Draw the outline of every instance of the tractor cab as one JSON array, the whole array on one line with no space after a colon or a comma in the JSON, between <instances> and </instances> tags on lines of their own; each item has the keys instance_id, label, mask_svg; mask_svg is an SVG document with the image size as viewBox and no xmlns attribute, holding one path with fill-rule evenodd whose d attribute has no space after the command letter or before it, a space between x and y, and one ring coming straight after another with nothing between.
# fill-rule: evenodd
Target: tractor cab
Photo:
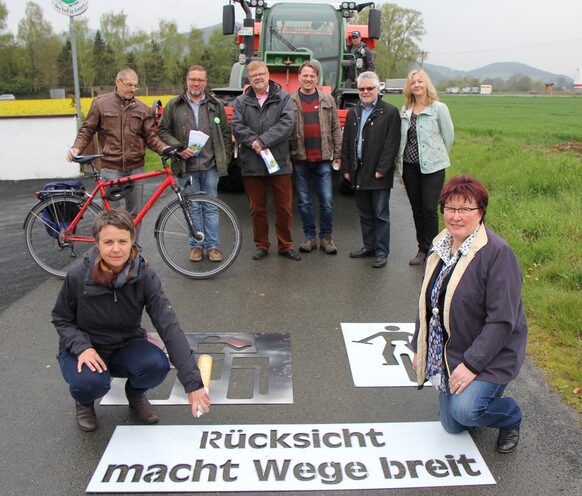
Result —
<instances>
[{"instance_id":1,"label":"tractor cab","mask_svg":"<svg viewBox=\"0 0 582 496\"><path fill-rule=\"evenodd\" d=\"M262 0L235 0L243 9L246 15L242 27L238 30L237 39L241 53L238 61L233 66L228 88L214 88L214 93L228 105L232 99L242 92L249 83L246 72L247 64L253 60L261 60L268 66L271 80L278 82L287 92L294 92L299 86L297 74L300 66L306 61L313 60L318 62L321 68L318 87L334 95L340 109L349 107L358 100L357 90L345 87L345 75L348 68L356 63L354 56L345 52L349 35L354 30L360 31L369 48L374 48L376 39L380 37L380 12L374 9L370 10L368 25L351 25L347 23L363 8L375 5L371 2L358 5L354 2L344 2L338 7L324 3L300 3L285 1L267 4ZM234 5L224 5L223 18L223 34L234 34Z\"/></svg>"}]
</instances>

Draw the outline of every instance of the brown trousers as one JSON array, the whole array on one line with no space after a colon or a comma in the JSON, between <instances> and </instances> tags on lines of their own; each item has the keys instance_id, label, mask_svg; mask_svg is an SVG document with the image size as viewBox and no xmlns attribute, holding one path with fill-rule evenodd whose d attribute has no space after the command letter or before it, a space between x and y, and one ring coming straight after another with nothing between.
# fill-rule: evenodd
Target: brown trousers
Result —
<instances>
[{"instance_id":1,"label":"brown trousers","mask_svg":"<svg viewBox=\"0 0 582 496\"><path fill-rule=\"evenodd\" d=\"M277 236L279 252L292 250L292 238L291 234L292 224L292 182L290 173L283 175L261 176L243 176L243 183L249 204L253 230L254 243L257 249L261 248L266 250L270 248L269 235L269 225L267 211L267 197L269 186L272 190L275 212L275 225Z\"/></svg>"}]
</instances>

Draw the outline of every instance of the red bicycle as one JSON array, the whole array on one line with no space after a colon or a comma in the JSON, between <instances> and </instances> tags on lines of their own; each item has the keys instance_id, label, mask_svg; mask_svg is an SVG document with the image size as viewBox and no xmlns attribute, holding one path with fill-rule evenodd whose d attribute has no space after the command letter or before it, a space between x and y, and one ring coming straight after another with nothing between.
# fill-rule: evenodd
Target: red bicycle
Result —
<instances>
[{"instance_id":1,"label":"red bicycle","mask_svg":"<svg viewBox=\"0 0 582 496\"><path fill-rule=\"evenodd\" d=\"M103 155L78 156L74 161L91 167L91 176L97 183L92 191L65 189L35 192L35 196L40 200L30 211L24 223L26 245L32 257L41 268L55 276L64 278L72 263L82 258L95 242L92 233L92 222L99 211L111 209L109 200L111 191L118 194L134 182L160 176L166 176L133 221L138 225L167 188L171 188L177 198L163 208L156 221L154 233L158 250L163 260L175 271L189 278L202 279L213 277L223 272L233 264L240 251L242 240L242 233L239 221L230 207L220 199L197 193L187 193L175 180L168 160L178 160L177 147L173 147L162 156L163 169L107 181L102 180L93 161ZM201 262L191 262L188 257L192 242L203 243L206 237L205 222L210 216L218 217L218 230L219 248L224 258L218 262L209 260L205 257ZM93 201L99 196L103 199L103 208Z\"/></svg>"}]
</instances>

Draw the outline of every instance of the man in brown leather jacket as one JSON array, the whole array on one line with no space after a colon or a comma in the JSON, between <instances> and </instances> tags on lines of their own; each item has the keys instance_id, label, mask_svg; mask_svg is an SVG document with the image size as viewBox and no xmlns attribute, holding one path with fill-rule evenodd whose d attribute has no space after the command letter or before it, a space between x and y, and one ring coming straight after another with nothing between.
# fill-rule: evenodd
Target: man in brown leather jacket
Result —
<instances>
[{"instance_id":1,"label":"man in brown leather jacket","mask_svg":"<svg viewBox=\"0 0 582 496\"><path fill-rule=\"evenodd\" d=\"M114 91L95 98L73 145L66 156L69 161L75 156L83 152L97 132L100 150L105 155L101 160L101 178L108 180L144 172L145 145L160 154L167 146L157 135L154 129L154 119L148 107L134 97L138 87L138 74L131 68L120 69L116 77ZM135 217L141 208L143 201L143 181L135 182L132 191L125 198L125 208ZM118 202L112 202L112 207L119 206Z\"/></svg>"}]
</instances>

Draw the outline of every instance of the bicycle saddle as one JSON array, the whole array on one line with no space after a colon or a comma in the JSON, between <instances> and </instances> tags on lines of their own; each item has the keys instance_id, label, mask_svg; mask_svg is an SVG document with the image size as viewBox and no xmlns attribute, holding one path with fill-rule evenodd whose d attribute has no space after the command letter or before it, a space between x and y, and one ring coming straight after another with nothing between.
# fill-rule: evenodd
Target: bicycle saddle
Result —
<instances>
[{"instance_id":1,"label":"bicycle saddle","mask_svg":"<svg viewBox=\"0 0 582 496\"><path fill-rule=\"evenodd\" d=\"M82 165L89 163L95 160L104 156L103 154L97 154L93 155L81 155L75 156L73 157L73 161Z\"/></svg>"}]
</instances>

